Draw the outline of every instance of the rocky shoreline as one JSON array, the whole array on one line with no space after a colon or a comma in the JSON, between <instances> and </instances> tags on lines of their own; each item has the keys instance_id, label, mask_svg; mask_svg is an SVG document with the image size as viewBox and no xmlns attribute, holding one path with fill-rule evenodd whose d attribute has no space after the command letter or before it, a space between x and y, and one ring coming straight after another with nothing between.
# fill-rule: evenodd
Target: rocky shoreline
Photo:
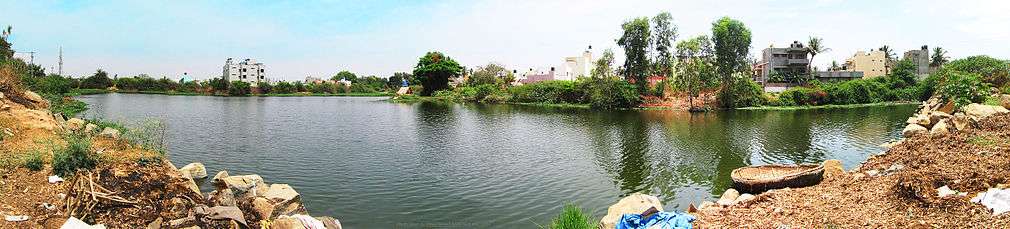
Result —
<instances>
[{"instance_id":1,"label":"rocky shoreline","mask_svg":"<svg viewBox=\"0 0 1010 229\"><path fill-rule=\"evenodd\" d=\"M0 160L21 162L31 153L43 148L54 148L53 152L39 155L40 169L29 169L19 164L0 169L3 179L0 183L0 213L6 218L0 222L0 228L209 228L341 228L340 222L332 217L313 217L305 210L300 194L288 184L269 184L259 175L230 175L223 170L211 179L215 190L209 193L202 193L196 183L196 179L208 179L206 169L201 163L192 163L177 169L166 157L125 140L120 130L75 118L67 120L47 110L48 103L35 93L24 91L20 95L0 94L1 141ZM98 162L94 169L77 171L74 176L62 178L55 175L55 149L71 144L63 139L68 133L87 138L90 145L87 150L94 154Z\"/></svg>"}]
</instances>

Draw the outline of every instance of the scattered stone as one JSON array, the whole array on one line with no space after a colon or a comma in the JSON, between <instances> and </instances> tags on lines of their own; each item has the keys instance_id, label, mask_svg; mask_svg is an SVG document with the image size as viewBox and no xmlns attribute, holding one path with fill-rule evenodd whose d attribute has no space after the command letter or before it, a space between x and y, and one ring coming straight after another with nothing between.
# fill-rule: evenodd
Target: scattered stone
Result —
<instances>
[{"instance_id":1,"label":"scattered stone","mask_svg":"<svg viewBox=\"0 0 1010 229\"><path fill-rule=\"evenodd\" d=\"M69 217L60 228L63 229L104 229L106 228L103 224L90 225L75 217Z\"/></svg>"},{"instance_id":2,"label":"scattered stone","mask_svg":"<svg viewBox=\"0 0 1010 229\"><path fill-rule=\"evenodd\" d=\"M198 162L194 162L186 165L178 170L185 176L188 176L195 179L202 179L207 177L208 175L204 165Z\"/></svg>"},{"instance_id":3,"label":"scattered stone","mask_svg":"<svg viewBox=\"0 0 1010 229\"><path fill-rule=\"evenodd\" d=\"M208 194L208 198L213 205L217 206L237 206L235 199L235 195L231 189L226 188L224 189L219 189L212 192Z\"/></svg>"},{"instance_id":4,"label":"scattered stone","mask_svg":"<svg viewBox=\"0 0 1010 229\"><path fill-rule=\"evenodd\" d=\"M745 193L745 194L740 195L734 202L734 205L742 203L745 203L753 200L756 199L756 195L755 197L754 195Z\"/></svg>"},{"instance_id":5,"label":"scattered stone","mask_svg":"<svg viewBox=\"0 0 1010 229\"><path fill-rule=\"evenodd\" d=\"M53 176L48 176L48 182L51 184L59 183L64 181L63 179L56 175L51 175Z\"/></svg>"},{"instance_id":6,"label":"scattered stone","mask_svg":"<svg viewBox=\"0 0 1010 229\"><path fill-rule=\"evenodd\" d=\"M904 167L902 164L893 164L883 172L886 174L892 174L905 168Z\"/></svg>"},{"instance_id":7,"label":"scattered stone","mask_svg":"<svg viewBox=\"0 0 1010 229\"><path fill-rule=\"evenodd\" d=\"M281 216L270 223L271 229L300 229L307 228L300 220L292 217L285 216Z\"/></svg>"},{"instance_id":8,"label":"scattered stone","mask_svg":"<svg viewBox=\"0 0 1010 229\"><path fill-rule=\"evenodd\" d=\"M710 201L703 201L698 207L699 209L704 210L709 208L719 206L715 203Z\"/></svg>"},{"instance_id":9,"label":"scattered stone","mask_svg":"<svg viewBox=\"0 0 1010 229\"><path fill-rule=\"evenodd\" d=\"M95 124L89 123L85 125L84 132L90 134L92 134L98 131L99 126Z\"/></svg>"},{"instance_id":10,"label":"scattered stone","mask_svg":"<svg viewBox=\"0 0 1010 229\"><path fill-rule=\"evenodd\" d=\"M325 227L327 229L342 229L342 225L341 225L340 221L334 218L326 216L322 216L324 217L317 217L317 220L321 221Z\"/></svg>"},{"instance_id":11,"label":"scattered stone","mask_svg":"<svg viewBox=\"0 0 1010 229\"><path fill-rule=\"evenodd\" d=\"M1007 109L1010 109L1010 95L1006 94L1001 94L999 98L1002 106Z\"/></svg>"},{"instance_id":12,"label":"scattered stone","mask_svg":"<svg viewBox=\"0 0 1010 229\"><path fill-rule=\"evenodd\" d=\"M160 217L148 224L147 229L160 229L163 222L163 218Z\"/></svg>"},{"instance_id":13,"label":"scattered stone","mask_svg":"<svg viewBox=\"0 0 1010 229\"><path fill-rule=\"evenodd\" d=\"M221 171L220 171L212 178L215 183L223 183L224 178L227 178L229 175L227 171L223 170Z\"/></svg>"},{"instance_id":14,"label":"scattered stone","mask_svg":"<svg viewBox=\"0 0 1010 229\"><path fill-rule=\"evenodd\" d=\"M116 129L108 127L105 127L99 134L100 137L105 137L113 139L119 139L120 135L120 131Z\"/></svg>"},{"instance_id":15,"label":"scattered stone","mask_svg":"<svg viewBox=\"0 0 1010 229\"><path fill-rule=\"evenodd\" d=\"M5 215L5 220L8 222L17 222L26 221L31 218L29 216L21 215Z\"/></svg>"},{"instance_id":16,"label":"scattered stone","mask_svg":"<svg viewBox=\"0 0 1010 229\"><path fill-rule=\"evenodd\" d=\"M263 178L258 175L252 174L254 175L232 176L228 176L220 180L225 187L236 190L236 194L243 194L249 191L253 196L260 195L269 187L264 183Z\"/></svg>"},{"instance_id":17,"label":"scattered stone","mask_svg":"<svg viewBox=\"0 0 1010 229\"><path fill-rule=\"evenodd\" d=\"M169 224L170 228L180 228L186 226L191 226L195 225L197 219L193 216L188 216L186 217L177 219L169 221Z\"/></svg>"},{"instance_id":18,"label":"scattered stone","mask_svg":"<svg viewBox=\"0 0 1010 229\"><path fill-rule=\"evenodd\" d=\"M892 148L897 145L903 142L904 140L905 139L901 139L896 141L884 143L878 146L889 149Z\"/></svg>"},{"instance_id":19,"label":"scattered stone","mask_svg":"<svg viewBox=\"0 0 1010 229\"><path fill-rule=\"evenodd\" d=\"M960 112L954 114L954 116L950 119L954 125L955 129L958 130L965 130L970 122L970 119L964 113Z\"/></svg>"},{"instance_id":20,"label":"scattered stone","mask_svg":"<svg viewBox=\"0 0 1010 229\"><path fill-rule=\"evenodd\" d=\"M734 202L740 195L738 191L734 189L730 188L725 191L724 192L720 198L716 203L722 206L728 206L733 204Z\"/></svg>"},{"instance_id":21,"label":"scattered stone","mask_svg":"<svg viewBox=\"0 0 1010 229\"><path fill-rule=\"evenodd\" d=\"M943 120L944 120L949 118L953 116L947 113L938 111L935 111L930 113L929 117L930 121L933 125L935 125L939 123Z\"/></svg>"},{"instance_id":22,"label":"scattered stone","mask_svg":"<svg viewBox=\"0 0 1010 229\"><path fill-rule=\"evenodd\" d=\"M71 131L79 131L86 126L86 121L83 120L78 118L73 118L67 121L67 129Z\"/></svg>"},{"instance_id":23,"label":"scattered stone","mask_svg":"<svg viewBox=\"0 0 1010 229\"><path fill-rule=\"evenodd\" d=\"M186 183L185 185L199 196L203 196L200 190L198 185L197 185L192 177L183 176L184 179L186 179Z\"/></svg>"},{"instance_id":24,"label":"scattered stone","mask_svg":"<svg viewBox=\"0 0 1010 229\"><path fill-rule=\"evenodd\" d=\"M50 106L49 105L48 101L36 93L32 91L27 91L27 90L23 92L23 97L31 102L32 102L36 109L37 108L47 108Z\"/></svg>"},{"instance_id":25,"label":"scattered stone","mask_svg":"<svg viewBox=\"0 0 1010 229\"><path fill-rule=\"evenodd\" d=\"M242 211L238 207L230 206L215 206L207 209L207 217L212 220L230 220L235 221L239 223L247 228L248 226L243 216Z\"/></svg>"},{"instance_id":26,"label":"scattered stone","mask_svg":"<svg viewBox=\"0 0 1010 229\"><path fill-rule=\"evenodd\" d=\"M825 177L829 177L838 175L846 173L845 172L842 163L840 160L832 159L831 160L827 160L823 162L824 171L824 175Z\"/></svg>"},{"instance_id":27,"label":"scattered stone","mask_svg":"<svg viewBox=\"0 0 1010 229\"><path fill-rule=\"evenodd\" d=\"M614 228L617 222L623 214L640 214L650 208L654 207L659 211L663 211L662 204L657 197L652 196L639 193L635 193L623 198L613 205L608 208L607 215L602 218L600 222L601 228Z\"/></svg>"},{"instance_id":28,"label":"scattered stone","mask_svg":"<svg viewBox=\"0 0 1010 229\"><path fill-rule=\"evenodd\" d=\"M949 133L948 127L945 121L939 121L941 122L935 124L929 132L929 133L933 135L944 134Z\"/></svg>"},{"instance_id":29,"label":"scattered stone","mask_svg":"<svg viewBox=\"0 0 1010 229\"><path fill-rule=\"evenodd\" d=\"M909 124L903 129L902 133L903 137L907 138L915 135L928 133L928 129L927 128L917 124Z\"/></svg>"},{"instance_id":30,"label":"scattered stone","mask_svg":"<svg viewBox=\"0 0 1010 229\"><path fill-rule=\"evenodd\" d=\"M879 174L879 171L877 170L870 170L865 173L869 176L875 176Z\"/></svg>"},{"instance_id":31,"label":"scattered stone","mask_svg":"<svg viewBox=\"0 0 1010 229\"><path fill-rule=\"evenodd\" d=\"M965 114L971 118L976 121L989 116L1000 113L1005 113L1010 112L1007 108L1000 106L985 105L973 103L966 106L962 108Z\"/></svg>"},{"instance_id":32,"label":"scattered stone","mask_svg":"<svg viewBox=\"0 0 1010 229\"><path fill-rule=\"evenodd\" d=\"M957 191L955 191L951 189L947 186L946 185L937 189L938 195L941 198L947 197L948 196L957 194Z\"/></svg>"},{"instance_id":33,"label":"scattered stone","mask_svg":"<svg viewBox=\"0 0 1010 229\"><path fill-rule=\"evenodd\" d=\"M266 198L272 201L280 203L282 202L286 202L294 200L299 197L299 194L292 188L287 184L272 184L269 188L265 195Z\"/></svg>"}]
</instances>

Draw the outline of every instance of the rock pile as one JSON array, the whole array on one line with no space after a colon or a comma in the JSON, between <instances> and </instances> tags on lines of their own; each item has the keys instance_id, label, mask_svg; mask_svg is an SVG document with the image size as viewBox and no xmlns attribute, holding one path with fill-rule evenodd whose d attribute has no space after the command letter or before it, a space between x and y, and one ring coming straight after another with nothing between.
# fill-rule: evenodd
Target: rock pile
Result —
<instances>
[{"instance_id":1,"label":"rock pile","mask_svg":"<svg viewBox=\"0 0 1010 229\"><path fill-rule=\"evenodd\" d=\"M932 98L926 101L920 106L920 110L907 119L907 125L902 132L902 136L906 138L916 135L923 134L944 134L954 130L962 130L984 118L996 114L1010 112L1010 95L994 95L1004 101L1001 106L977 104L970 104L963 107L959 110L956 110L953 102L949 101L942 104L939 98Z\"/></svg>"}]
</instances>

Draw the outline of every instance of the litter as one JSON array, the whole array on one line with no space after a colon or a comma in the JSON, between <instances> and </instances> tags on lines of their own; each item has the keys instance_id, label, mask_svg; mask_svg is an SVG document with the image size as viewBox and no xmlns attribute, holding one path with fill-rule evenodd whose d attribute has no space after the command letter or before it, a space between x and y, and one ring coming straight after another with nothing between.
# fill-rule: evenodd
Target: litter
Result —
<instances>
[{"instance_id":1,"label":"litter","mask_svg":"<svg viewBox=\"0 0 1010 229\"><path fill-rule=\"evenodd\" d=\"M689 214L672 212L662 212L654 211L655 207L642 214L624 214L615 226L615 229L681 229L691 229L695 217Z\"/></svg>"},{"instance_id":2,"label":"litter","mask_svg":"<svg viewBox=\"0 0 1010 229\"><path fill-rule=\"evenodd\" d=\"M993 211L993 214L996 215L1004 213L1010 211L1010 189L1003 189L990 188L986 192L980 193L975 197L970 200L976 203L980 203Z\"/></svg>"},{"instance_id":3,"label":"litter","mask_svg":"<svg viewBox=\"0 0 1010 229\"><path fill-rule=\"evenodd\" d=\"M59 183L59 182L63 182L64 180L58 176L54 175L48 177L48 182L52 184Z\"/></svg>"},{"instance_id":4,"label":"litter","mask_svg":"<svg viewBox=\"0 0 1010 229\"><path fill-rule=\"evenodd\" d=\"M53 210L57 207L55 205L48 203L42 203L42 205L45 209L49 210Z\"/></svg>"},{"instance_id":5,"label":"litter","mask_svg":"<svg viewBox=\"0 0 1010 229\"><path fill-rule=\"evenodd\" d=\"M5 220L9 222L19 222L27 220L31 218L29 216L21 215L12 216L10 215L5 215Z\"/></svg>"},{"instance_id":6,"label":"litter","mask_svg":"<svg viewBox=\"0 0 1010 229\"><path fill-rule=\"evenodd\" d=\"M307 215L296 214L291 217L297 219L304 225L306 229L324 229L326 228L322 221Z\"/></svg>"},{"instance_id":7,"label":"litter","mask_svg":"<svg viewBox=\"0 0 1010 229\"><path fill-rule=\"evenodd\" d=\"M64 229L105 229L106 227L102 224L90 225L75 217L71 217L66 220L66 222L59 228Z\"/></svg>"}]
</instances>

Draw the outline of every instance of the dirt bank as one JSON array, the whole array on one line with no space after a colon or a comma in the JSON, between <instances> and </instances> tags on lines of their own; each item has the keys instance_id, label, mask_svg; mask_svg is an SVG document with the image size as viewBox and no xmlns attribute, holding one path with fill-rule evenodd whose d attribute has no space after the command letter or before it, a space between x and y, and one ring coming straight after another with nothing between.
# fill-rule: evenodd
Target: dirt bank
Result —
<instances>
[{"instance_id":1,"label":"dirt bank","mask_svg":"<svg viewBox=\"0 0 1010 229\"><path fill-rule=\"evenodd\" d=\"M894 146L884 154L872 157L859 167L848 172L827 178L819 185L803 188L776 190L761 194L754 200L727 207L710 207L699 210L695 225L704 228L818 228L838 227L843 228L1003 228L1010 227L1010 214L994 215L982 205L970 202L970 198L990 188L1006 185L1010 176L1010 114L1004 113L987 117L961 130L937 134L920 134L913 136ZM944 186L965 194L940 197L937 189Z\"/></svg>"}]
</instances>

